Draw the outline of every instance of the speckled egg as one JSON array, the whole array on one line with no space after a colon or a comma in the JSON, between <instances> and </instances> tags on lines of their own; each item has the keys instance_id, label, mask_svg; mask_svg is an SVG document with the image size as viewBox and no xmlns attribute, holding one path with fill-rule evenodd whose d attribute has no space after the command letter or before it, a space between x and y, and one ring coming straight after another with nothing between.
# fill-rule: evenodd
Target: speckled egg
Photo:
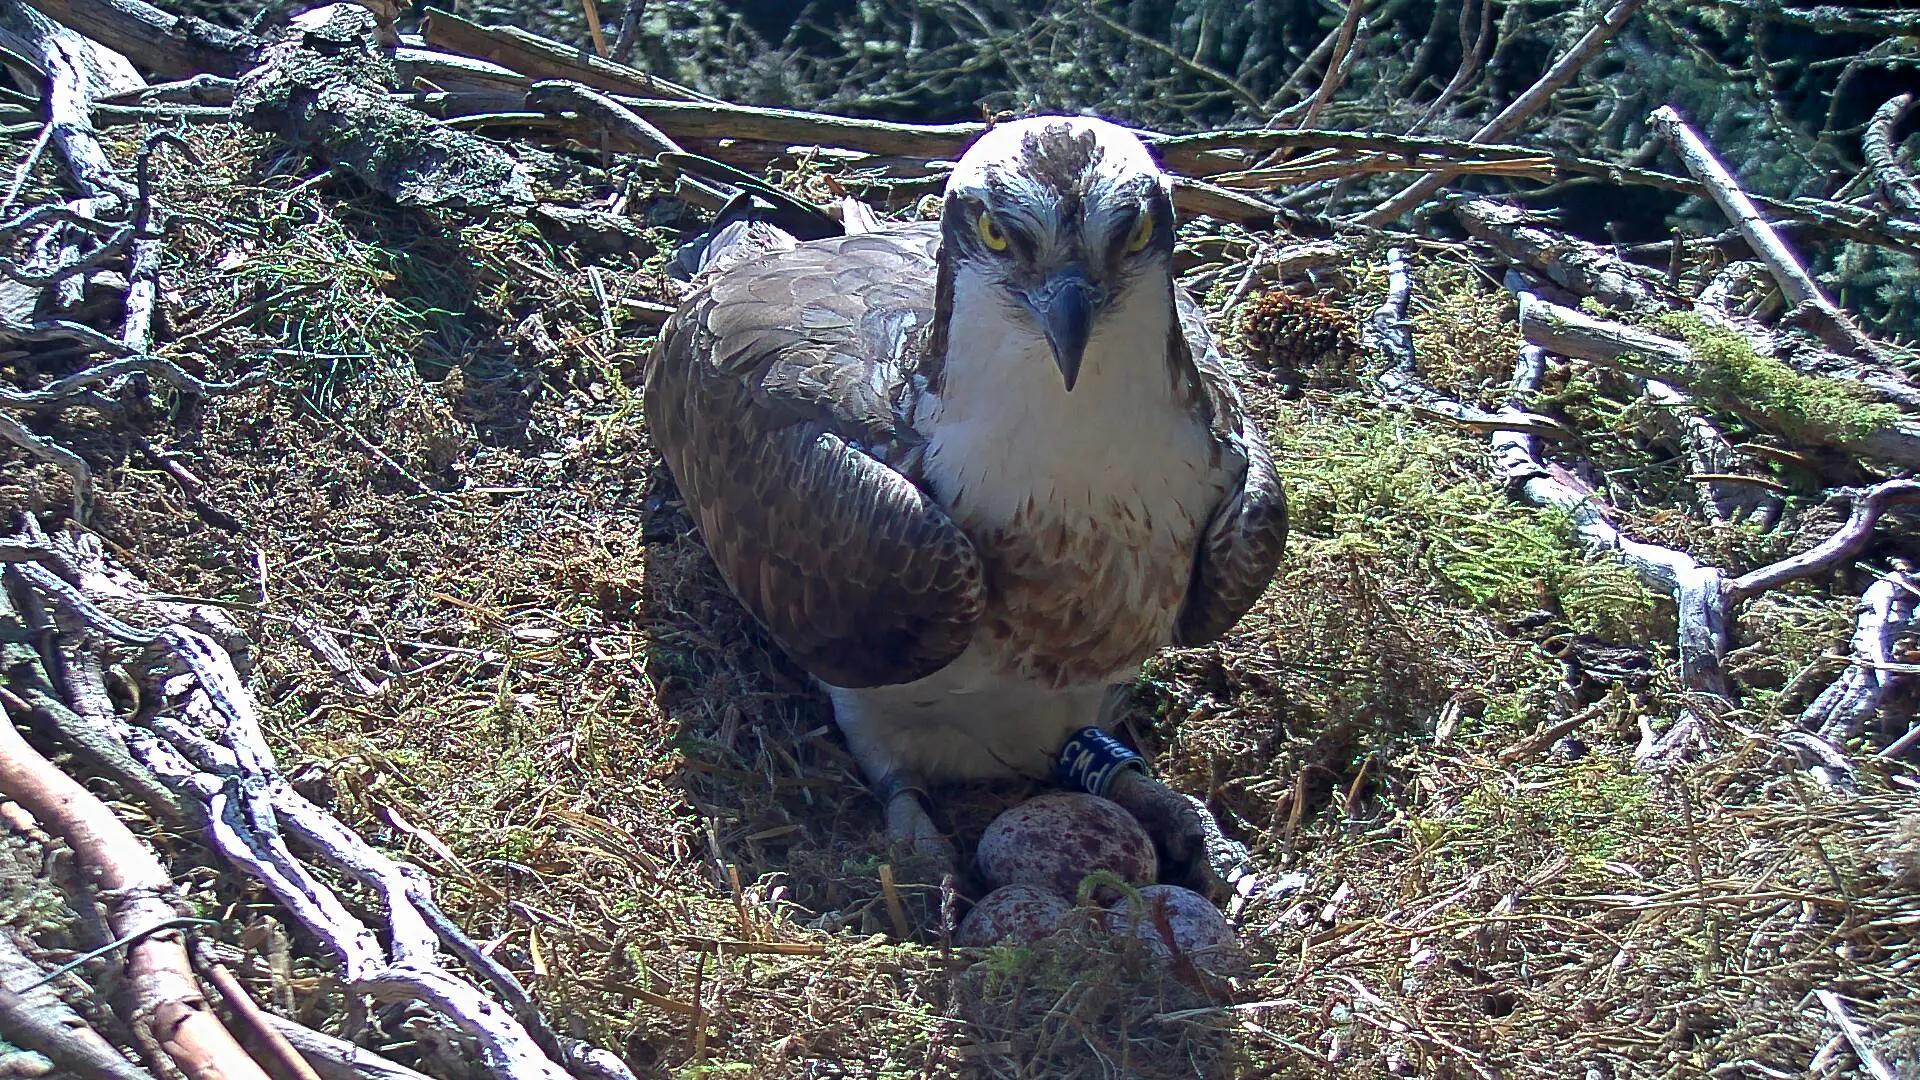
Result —
<instances>
[{"instance_id":1,"label":"speckled egg","mask_svg":"<svg viewBox=\"0 0 1920 1080\"><path fill-rule=\"evenodd\" d=\"M1131 883L1152 882L1157 873L1157 859L1151 839L1129 813L1108 799L1081 793L1051 793L1034 798L999 815L982 834L976 856L980 873L992 888L1016 884L1032 885L1072 902L1083 878L1094 871L1108 871Z\"/></svg>"},{"instance_id":2,"label":"speckled egg","mask_svg":"<svg viewBox=\"0 0 1920 1080\"><path fill-rule=\"evenodd\" d=\"M1176 950L1208 967L1227 968L1237 966L1244 958L1230 922L1208 899L1194 891L1172 885L1153 885L1140 889L1141 908L1137 922L1126 897L1109 906L1106 922L1110 932L1117 934L1135 933L1156 956L1171 957Z\"/></svg>"},{"instance_id":3,"label":"speckled egg","mask_svg":"<svg viewBox=\"0 0 1920 1080\"><path fill-rule=\"evenodd\" d=\"M979 900L958 927L953 940L957 946L985 946L1007 941L1025 944L1046 937L1058 930L1073 908L1064 899L1032 886L1015 884L996 889Z\"/></svg>"}]
</instances>

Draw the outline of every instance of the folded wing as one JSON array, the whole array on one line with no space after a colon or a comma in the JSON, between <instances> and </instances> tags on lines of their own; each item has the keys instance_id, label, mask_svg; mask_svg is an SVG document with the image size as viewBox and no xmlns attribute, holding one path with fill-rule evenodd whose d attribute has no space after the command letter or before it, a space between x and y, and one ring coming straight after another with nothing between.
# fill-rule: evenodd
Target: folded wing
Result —
<instances>
[{"instance_id":1,"label":"folded wing","mask_svg":"<svg viewBox=\"0 0 1920 1080\"><path fill-rule=\"evenodd\" d=\"M935 230L912 228L805 243L737 264L708 279L666 324L659 341L645 395L649 430L722 574L743 604L797 662L831 686L858 687L908 682L939 670L964 651L985 603L981 563L968 539L936 503L895 468L918 441L903 411L912 348L933 316Z\"/></svg>"}]
</instances>

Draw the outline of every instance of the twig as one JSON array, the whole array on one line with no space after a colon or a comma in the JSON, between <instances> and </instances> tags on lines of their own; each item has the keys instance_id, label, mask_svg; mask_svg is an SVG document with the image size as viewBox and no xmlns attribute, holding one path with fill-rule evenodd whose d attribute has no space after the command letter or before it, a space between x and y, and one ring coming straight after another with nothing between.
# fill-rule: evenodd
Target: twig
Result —
<instances>
[{"instance_id":1,"label":"twig","mask_svg":"<svg viewBox=\"0 0 1920 1080\"><path fill-rule=\"evenodd\" d=\"M1832 304L1708 145L1671 106L1662 106L1654 111L1648 121L1681 159L1690 173L1705 186L1715 202L1734 224L1773 276L1790 305L1808 307L1819 316L1816 331L1831 348L1859 358L1879 359L1878 351L1845 314Z\"/></svg>"},{"instance_id":2,"label":"twig","mask_svg":"<svg viewBox=\"0 0 1920 1080\"><path fill-rule=\"evenodd\" d=\"M38 135L16 169L14 176L4 196L0 198L0 217L9 212L49 142L52 126L48 123L41 126Z\"/></svg>"},{"instance_id":3,"label":"twig","mask_svg":"<svg viewBox=\"0 0 1920 1080\"><path fill-rule=\"evenodd\" d=\"M1824 5L1807 8L1790 8L1775 0L1711 0L1718 6L1727 7L1764 20L1802 27L1821 33L1844 33L1874 36L1912 36L1920 34L1920 17L1910 11L1880 10Z\"/></svg>"},{"instance_id":4,"label":"twig","mask_svg":"<svg viewBox=\"0 0 1920 1080\"><path fill-rule=\"evenodd\" d=\"M305 408L312 414L393 473L414 493L439 501L444 501L447 497L442 493L432 488L380 448L367 440L349 426L341 424L319 408L308 395L302 393L300 399Z\"/></svg>"},{"instance_id":5,"label":"twig","mask_svg":"<svg viewBox=\"0 0 1920 1080\"><path fill-rule=\"evenodd\" d=\"M1732 695L1721 666L1731 633L1731 613L1721 570L1701 563L1685 552L1639 541L1620 531L1608 518L1604 502L1592 491L1576 485L1572 473L1547 468L1539 459L1534 437L1519 431L1500 431L1491 436L1495 464L1524 500L1534 505L1557 507L1570 514L1581 537L1593 548L1611 552L1648 582L1674 596L1678 609L1682 682L1689 688L1731 705ZM1516 367L1513 398L1516 402L1538 382L1544 369L1545 352L1532 345L1523 350Z\"/></svg>"},{"instance_id":6,"label":"twig","mask_svg":"<svg viewBox=\"0 0 1920 1080\"><path fill-rule=\"evenodd\" d=\"M1188 57L1155 38L1140 33L1113 19L1089 5L1082 10L1108 30L1121 36L1134 45L1154 52L1179 68L1222 87L1245 107L1256 114L1264 111L1261 100L1234 78ZM1356 4L1364 6L1365 0L1352 0Z\"/></svg>"},{"instance_id":7,"label":"twig","mask_svg":"<svg viewBox=\"0 0 1920 1080\"><path fill-rule=\"evenodd\" d=\"M1471 142L1496 142L1519 130L1526 120L1550 101L1554 93L1572 81L1579 72L1626 23L1640 6L1641 0L1620 0L1531 86L1472 136ZM1416 181L1374 209L1356 218L1357 224L1373 227L1383 226L1422 203L1445 186L1451 177L1445 173L1435 173Z\"/></svg>"},{"instance_id":8,"label":"twig","mask_svg":"<svg viewBox=\"0 0 1920 1080\"><path fill-rule=\"evenodd\" d=\"M87 388L127 374L138 372L156 376L186 393L202 396L224 395L267 383L272 374L264 369L248 373L231 382L212 382L191 374L169 359L151 354L137 353L123 356L62 378L39 390L18 392L0 387L0 409L33 410L59 406L74 398ZM83 337L86 343L107 346L125 353L126 345L88 330L92 338Z\"/></svg>"},{"instance_id":9,"label":"twig","mask_svg":"<svg viewBox=\"0 0 1920 1080\"><path fill-rule=\"evenodd\" d=\"M191 723L180 722L169 709L150 720L153 733L130 731L134 753L182 796L204 801L210 838L218 851L259 879L338 960L351 990L384 1001L421 1001L474 1040L483 1066L504 1080L565 1080L565 1073L539 1040L471 986L437 965L434 927L415 898L425 884L409 880L404 868L294 791L279 774L260 727L257 710L224 651L204 635L177 624L148 630L108 616L87 596L36 564L23 562L12 569L81 624L116 640L160 649L192 676L191 691L178 711ZM281 830L370 891L380 902L386 946L292 855ZM199 734L200 729L220 732L217 742Z\"/></svg>"}]
</instances>

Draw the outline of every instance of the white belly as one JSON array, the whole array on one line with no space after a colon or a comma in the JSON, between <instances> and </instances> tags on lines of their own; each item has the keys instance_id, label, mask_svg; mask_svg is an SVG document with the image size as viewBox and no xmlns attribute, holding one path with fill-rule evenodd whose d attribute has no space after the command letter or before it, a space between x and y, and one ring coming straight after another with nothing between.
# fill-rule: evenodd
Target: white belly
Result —
<instances>
[{"instance_id":1,"label":"white belly","mask_svg":"<svg viewBox=\"0 0 1920 1080\"><path fill-rule=\"evenodd\" d=\"M857 690L827 687L837 722L855 755L875 778L895 769L912 770L931 782L1017 776L1046 777L1058 751L1073 732L1087 726L1109 726L1114 719L1105 707L1111 690L1108 684L1088 684L1057 689L1001 673L978 643L945 669L913 683Z\"/></svg>"}]
</instances>

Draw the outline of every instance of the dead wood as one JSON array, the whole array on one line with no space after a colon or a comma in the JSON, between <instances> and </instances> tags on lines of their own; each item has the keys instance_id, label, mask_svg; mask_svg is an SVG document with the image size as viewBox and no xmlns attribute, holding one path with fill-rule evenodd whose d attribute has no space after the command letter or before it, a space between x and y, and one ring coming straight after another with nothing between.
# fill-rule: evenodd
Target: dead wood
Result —
<instances>
[{"instance_id":1,"label":"dead wood","mask_svg":"<svg viewBox=\"0 0 1920 1080\"><path fill-rule=\"evenodd\" d=\"M1563 356L1576 357L1646 378L1657 379L1693 393L1704 386L1702 369L1686 344L1547 301L1523 290L1520 305L1520 326L1528 341ZM1920 423L1903 419L1873 425L1865 430L1830 430L1804 433L1846 450L1907 468L1920 467ZM1771 418L1757 413L1748 403L1723 397L1711 403L1744 416L1765 427Z\"/></svg>"},{"instance_id":2,"label":"dead wood","mask_svg":"<svg viewBox=\"0 0 1920 1080\"><path fill-rule=\"evenodd\" d=\"M0 934L0 1037L14 1045L44 1054L52 1064L89 1080L153 1080L153 1074L129 1061L70 1007L45 980L47 974L17 946L9 935Z\"/></svg>"},{"instance_id":3,"label":"dead wood","mask_svg":"<svg viewBox=\"0 0 1920 1080\"><path fill-rule=\"evenodd\" d=\"M1920 185L1898 160L1893 134L1913 105L1914 94L1902 94L1888 100L1876 110L1862 137L1862 149L1867 168L1883 198L1892 206L1910 215L1920 215Z\"/></svg>"},{"instance_id":4,"label":"dead wood","mask_svg":"<svg viewBox=\"0 0 1920 1080\"><path fill-rule=\"evenodd\" d=\"M532 78L569 80L609 92L684 101L713 101L708 96L629 67L510 26L483 26L445 10L429 7L422 34L430 46L489 61Z\"/></svg>"},{"instance_id":5,"label":"dead wood","mask_svg":"<svg viewBox=\"0 0 1920 1080\"><path fill-rule=\"evenodd\" d=\"M25 0L48 17L125 56L145 68L169 79L202 74L231 77L239 75L249 64L250 55L260 42L252 35L226 29L197 18L170 14L140 0Z\"/></svg>"},{"instance_id":6,"label":"dead wood","mask_svg":"<svg viewBox=\"0 0 1920 1080\"><path fill-rule=\"evenodd\" d=\"M1878 350L1826 296L1703 139L1669 106L1662 106L1648 120L1681 159L1691 174L1701 182L1772 274L1790 305L1808 307L1816 316L1815 331L1829 347L1856 358L1879 360Z\"/></svg>"},{"instance_id":7,"label":"dead wood","mask_svg":"<svg viewBox=\"0 0 1920 1080\"><path fill-rule=\"evenodd\" d=\"M229 1009L250 1034L254 1043L272 1063L279 1080L321 1080L317 1074L283 1032L269 1021L266 1013L254 1002L246 989L226 967L208 955L202 949L202 968L208 980L212 982Z\"/></svg>"},{"instance_id":8,"label":"dead wood","mask_svg":"<svg viewBox=\"0 0 1920 1080\"><path fill-rule=\"evenodd\" d=\"M1533 268L1558 285L1622 311L1637 312L1667 306L1651 272L1625 262L1605 249L1544 227L1522 209L1488 199L1468 199L1453 203L1452 210L1471 235L1495 246L1504 256Z\"/></svg>"},{"instance_id":9,"label":"dead wood","mask_svg":"<svg viewBox=\"0 0 1920 1080\"><path fill-rule=\"evenodd\" d=\"M541 1023L529 1000L515 1013L531 1013L532 1028L441 966L435 945L452 927L433 904L425 880L370 846L334 818L291 789L278 772L250 696L224 650L204 634L176 623L150 629L107 615L94 598L35 563L19 563L10 571L58 606L66 618L119 642L159 650L182 671L161 689L175 707L151 718L152 733L128 731L133 753L179 796L203 805L211 843L224 856L259 880L333 956L351 990L379 1001L420 1001L475 1043L482 1066L506 1080L566 1080L560 1062L567 1050ZM301 863L288 846L289 838L376 895L385 920L379 937ZM481 967L498 986L512 979L487 961Z\"/></svg>"},{"instance_id":10,"label":"dead wood","mask_svg":"<svg viewBox=\"0 0 1920 1080\"><path fill-rule=\"evenodd\" d=\"M395 101L388 92L395 78L392 62L376 41L374 16L352 5L338 5L324 25L308 29L292 28L262 51L262 63L242 77L235 91L235 119L316 149L325 159L404 205L441 206L477 210L531 203L531 188L522 167L496 145L436 123Z\"/></svg>"},{"instance_id":11,"label":"dead wood","mask_svg":"<svg viewBox=\"0 0 1920 1080\"><path fill-rule=\"evenodd\" d=\"M92 795L32 749L9 722L0 724L0 790L31 812L48 831L63 838L97 882L111 928L120 937L151 929L178 916L171 878L144 845ZM181 930L168 928L153 931L128 947L129 987L128 1022L192 1080L268 1080L220 1023L194 981ZM3 705L0 716L11 717Z\"/></svg>"},{"instance_id":12,"label":"dead wood","mask_svg":"<svg viewBox=\"0 0 1920 1080\"><path fill-rule=\"evenodd\" d=\"M1895 650L1896 643L1913 630L1916 608L1920 603L1920 584L1911 573L1896 571L1876 580L1862 595L1856 628L1850 644L1847 668L1808 705L1799 718L1801 727L1833 742L1858 736L1875 717L1885 699L1906 677Z\"/></svg>"},{"instance_id":13,"label":"dead wood","mask_svg":"<svg viewBox=\"0 0 1920 1080\"><path fill-rule=\"evenodd\" d=\"M607 148L615 151L646 153L656 156L663 153L684 153L683 149L661 130L616 100L579 83L560 80L536 82L526 93L527 106L556 115L568 110L580 114L582 121L597 127L609 143Z\"/></svg>"},{"instance_id":14,"label":"dead wood","mask_svg":"<svg viewBox=\"0 0 1920 1080\"><path fill-rule=\"evenodd\" d=\"M1734 697L1721 665L1731 636L1732 618L1722 570L1702 563L1685 552L1635 539L1620 530L1610 519L1604 499L1569 470L1546 465L1539 455L1536 437L1522 430L1499 430L1492 435L1492 451L1497 468L1524 501L1537 506L1558 508L1570 514L1583 541L1592 548L1613 554L1651 584L1672 596L1678 608L1678 646L1683 684L1692 690L1729 705ZM1516 364L1509 409L1517 410L1520 399L1539 384L1545 370L1546 354L1536 346L1525 349Z\"/></svg>"},{"instance_id":15,"label":"dead wood","mask_svg":"<svg viewBox=\"0 0 1920 1080\"><path fill-rule=\"evenodd\" d=\"M390 1061L369 1050L333 1036L317 1031L278 1015L265 1014L265 1019L296 1049L323 1080L430 1080L424 1074Z\"/></svg>"},{"instance_id":16,"label":"dead wood","mask_svg":"<svg viewBox=\"0 0 1920 1080\"><path fill-rule=\"evenodd\" d=\"M50 37L64 38L69 45L68 55L80 74L82 89L89 100L96 100L116 94L135 92L146 86L146 81L123 55L55 22L24 2L0 7L0 45L25 58L34 59L40 51L40 43ZM37 74L44 78L47 74L43 65Z\"/></svg>"},{"instance_id":17,"label":"dead wood","mask_svg":"<svg viewBox=\"0 0 1920 1080\"><path fill-rule=\"evenodd\" d=\"M1865 546L1885 511L1892 506L1920 503L1920 480L1903 479L1883 482L1864 492L1856 493L1847 522L1827 539L1809 550L1747 573L1729 584L1730 595L1737 600L1744 600L1791 581L1824 572L1857 553Z\"/></svg>"}]
</instances>

